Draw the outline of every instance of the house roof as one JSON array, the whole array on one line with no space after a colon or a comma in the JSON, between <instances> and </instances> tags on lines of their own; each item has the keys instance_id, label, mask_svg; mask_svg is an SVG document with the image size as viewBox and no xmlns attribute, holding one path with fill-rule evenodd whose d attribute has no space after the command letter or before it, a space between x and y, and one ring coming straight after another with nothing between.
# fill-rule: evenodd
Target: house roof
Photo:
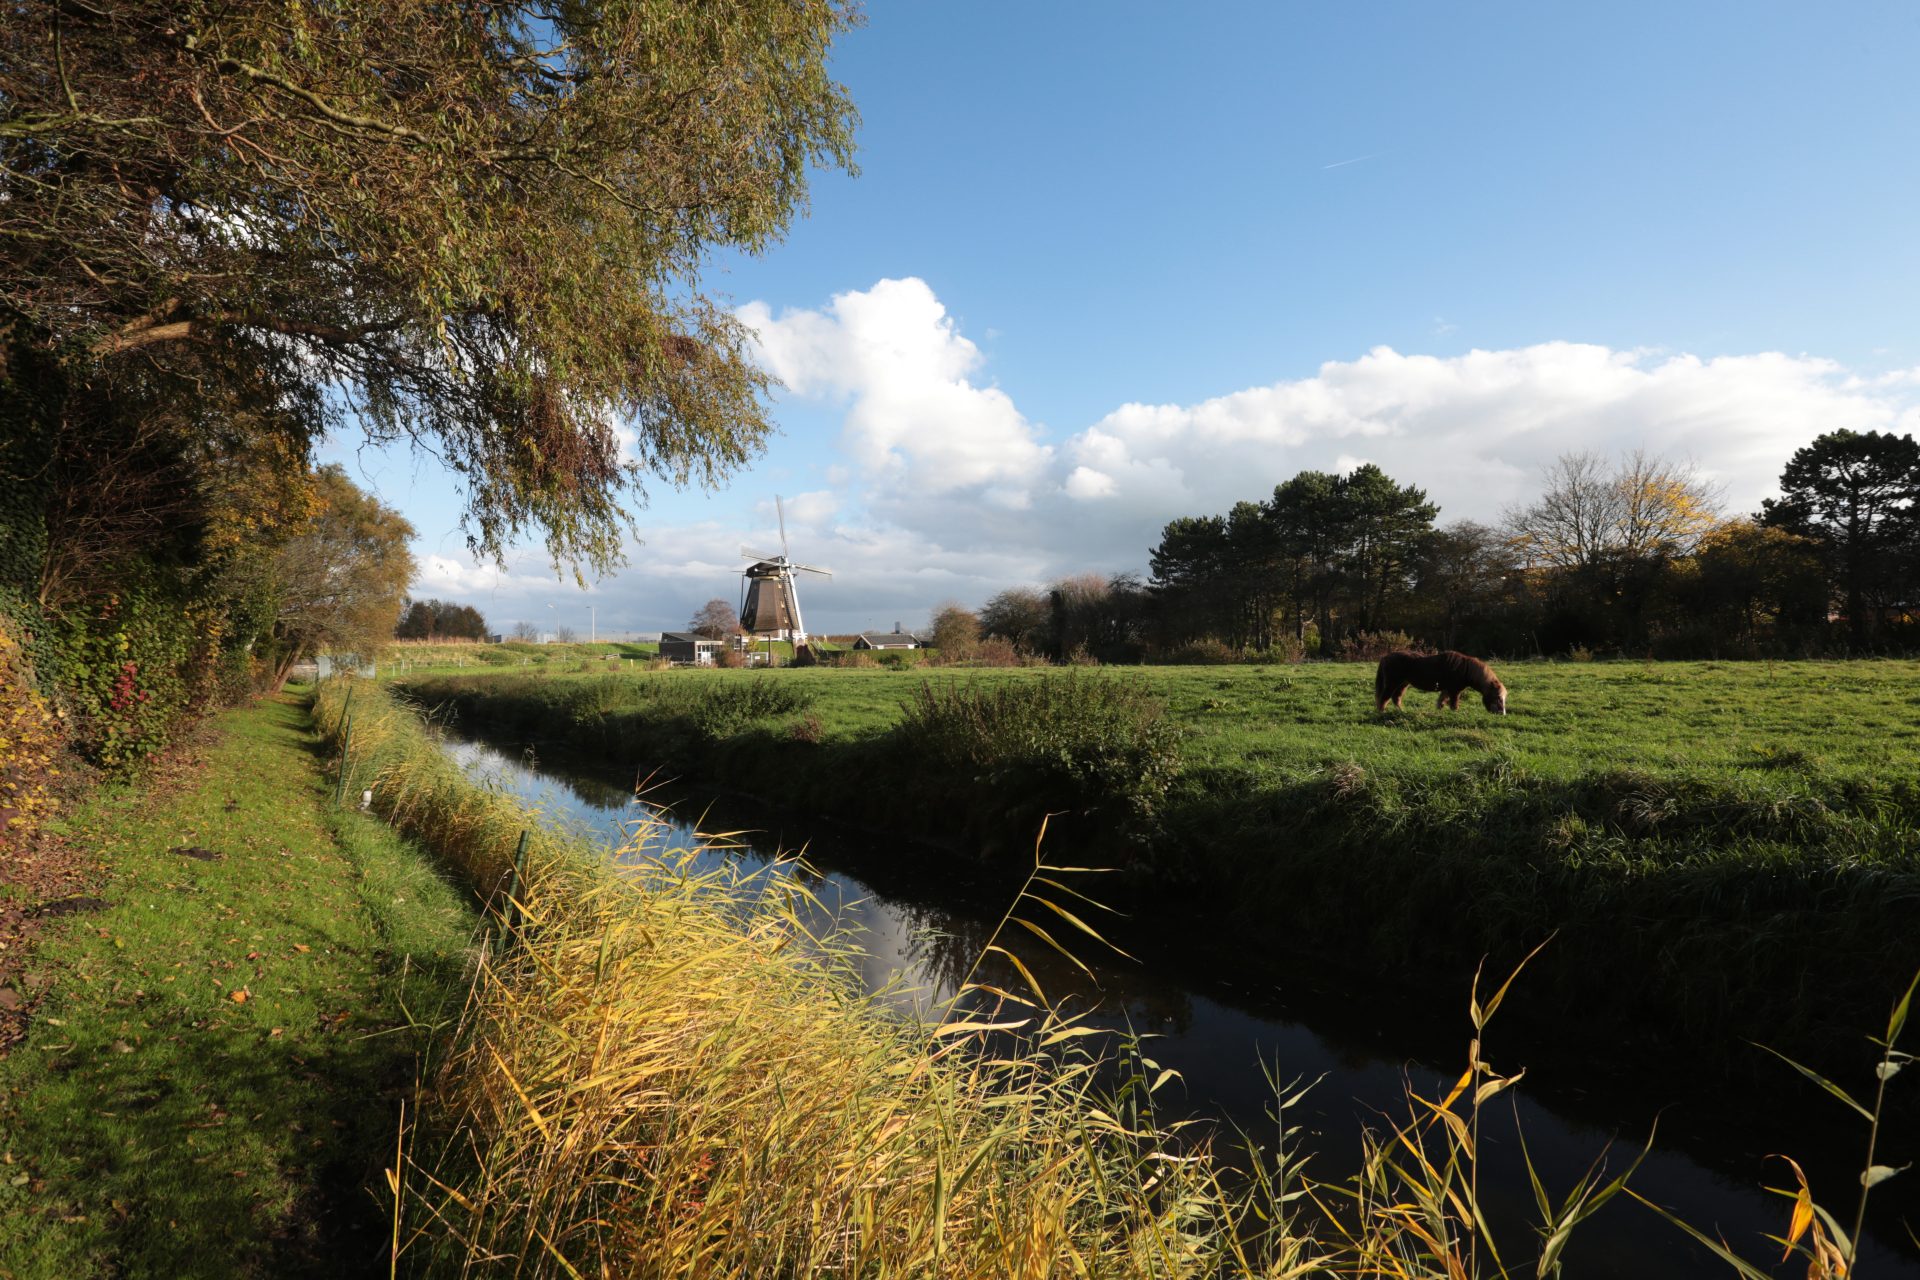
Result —
<instances>
[{"instance_id":1,"label":"house roof","mask_svg":"<svg viewBox=\"0 0 1920 1280\"><path fill-rule=\"evenodd\" d=\"M711 644L715 645L724 644L722 640L686 633L661 633L660 643L699 644Z\"/></svg>"},{"instance_id":2,"label":"house roof","mask_svg":"<svg viewBox=\"0 0 1920 1280\"><path fill-rule=\"evenodd\" d=\"M913 633L887 633L861 633L855 637L855 643L864 642L871 647L915 645L922 645L926 642Z\"/></svg>"}]
</instances>

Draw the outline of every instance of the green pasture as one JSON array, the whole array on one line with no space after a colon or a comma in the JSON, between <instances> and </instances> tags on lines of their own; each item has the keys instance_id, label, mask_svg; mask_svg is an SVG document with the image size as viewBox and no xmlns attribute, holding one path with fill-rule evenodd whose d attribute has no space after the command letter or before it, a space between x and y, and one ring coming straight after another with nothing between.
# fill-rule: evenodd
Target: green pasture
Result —
<instances>
[{"instance_id":1,"label":"green pasture","mask_svg":"<svg viewBox=\"0 0 1920 1280\"><path fill-rule=\"evenodd\" d=\"M1184 755L1189 766L1244 769L1281 776L1308 774L1348 760L1386 771L1458 771L1495 756L1539 776L1566 779L1607 767L1738 776L1760 771L1833 779L1886 780L1920 775L1920 661L1851 662L1517 663L1497 669L1509 689L1510 715L1489 717L1470 691L1456 713L1434 709L1432 696L1409 690L1402 711L1374 712L1370 664L1331 664L1108 668L1103 677L1142 684L1160 698L1188 735ZM1057 668L816 669L629 671L638 679L669 681L775 680L803 688L827 738L852 739L883 732L900 720L902 703L921 682L981 684L1054 678ZM501 666L501 673L570 676L607 672L570 670L580 659L571 654L529 669Z\"/></svg>"},{"instance_id":2,"label":"green pasture","mask_svg":"<svg viewBox=\"0 0 1920 1280\"><path fill-rule=\"evenodd\" d=\"M500 644L408 641L391 644L374 664L375 678L385 680L495 672L526 674L607 674L644 667L658 659L657 643L611 642L544 643L509 640Z\"/></svg>"},{"instance_id":3,"label":"green pasture","mask_svg":"<svg viewBox=\"0 0 1920 1280\"><path fill-rule=\"evenodd\" d=\"M1457 991L1485 956L1498 968L1554 936L1532 979L1549 1000L1580 1001L1597 1026L1650 1026L1732 1047L1759 1036L1822 1053L1877 1015L1920 961L1920 666L1918 662L1503 663L1511 714L1492 717L1469 695L1453 713L1410 691L1403 711L1374 711L1371 664L1111 668L674 670L615 675L415 681L408 692L479 730L635 770L712 782L890 833L919 837L990 870L1019 872L1044 815L1055 854L1122 870L1109 887L1143 922L1204 921L1192 940L1249 979L1282 981L1306 964ZM1102 684L1149 692L1178 731L1176 768L1159 767L1164 734L1134 732L1094 709ZM1023 725L994 691L1036 681L1079 681L1087 714L1052 709L1049 727ZM955 728L905 713L931 687ZM924 859L891 842L887 856Z\"/></svg>"}]
</instances>

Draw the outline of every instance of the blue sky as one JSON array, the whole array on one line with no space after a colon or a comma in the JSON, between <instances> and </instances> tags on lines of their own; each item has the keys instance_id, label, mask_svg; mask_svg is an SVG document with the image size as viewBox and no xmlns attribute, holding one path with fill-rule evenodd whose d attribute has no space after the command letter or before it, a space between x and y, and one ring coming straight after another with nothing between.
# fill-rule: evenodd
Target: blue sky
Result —
<instances>
[{"instance_id":1,"label":"blue sky","mask_svg":"<svg viewBox=\"0 0 1920 1280\"><path fill-rule=\"evenodd\" d=\"M768 541L774 492L788 496L795 553L837 571L806 598L816 629L919 624L933 606L1076 571L1140 569L1165 520L1259 497L1297 470L1375 461L1440 501L1443 518L1497 519L1558 452L1645 447L1691 459L1725 488L1730 510L1752 509L1795 446L1832 427L1920 428L1920 243L1913 212L1920 207L1920 7L1891 4L1114 4L876 3L834 59L862 112L860 176L816 175L811 214L763 258L721 257L706 278L763 331L763 360L789 384L774 405L783 436L722 494L655 493L627 568L583 594L532 550L501 572L472 564L455 529L459 502L436 465L331 449L419 526L420 592L469 599L501 627L594 603L602 630L679 628L705 598L736 595L739 543Z\"/></svg>"}]
</instances>

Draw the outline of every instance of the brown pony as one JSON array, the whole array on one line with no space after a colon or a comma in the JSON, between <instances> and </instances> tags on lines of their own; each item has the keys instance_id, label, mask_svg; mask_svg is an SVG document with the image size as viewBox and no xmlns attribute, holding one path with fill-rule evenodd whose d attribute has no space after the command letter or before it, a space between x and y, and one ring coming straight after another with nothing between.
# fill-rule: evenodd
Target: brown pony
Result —
<instances>
[{"instance_id":1,"label":"brown pony","mask_svg":"<svg viewBox=\"0 0 1920 1280\"><path fill-rule=\"evenodd\" d=\"M1383 712L1390 701L1397 709L1408 685L1423 692L1439 692L1438 705L1457 710L1460 693L1470 687L1480 692L1486 711L1506 715L1506 692L1502 683L1483 660L1454 651L1423 655L1397 650L1385 655L1378 665L1375 682L1376 709Z\"/></svg>"}]
</instances>

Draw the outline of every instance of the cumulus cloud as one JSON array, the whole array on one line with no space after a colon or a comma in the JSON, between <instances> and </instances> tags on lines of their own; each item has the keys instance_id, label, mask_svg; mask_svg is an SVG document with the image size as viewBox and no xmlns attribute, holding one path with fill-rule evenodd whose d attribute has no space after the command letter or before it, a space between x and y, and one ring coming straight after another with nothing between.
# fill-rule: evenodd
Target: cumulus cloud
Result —
<instances>
[{"instance_id":1,"label":"cumulus cloud","mask_svg":"<svg viewBox=\"0 0 1920 1280\"><path fill-rule=\"evenodd\" d=\"M843 443L854 462L873 478L918 492L943 493L982 485L1012 495L1050 464L1050 451L1003 390L973 381L984 360L975 343L963 336L931 288L922 279L882 280L870 289L839 294L823 310L790 310L775 316L765 303L749 303L738 315L756 334L760 362L798 396L846 402Z\"/></svg>"},{"instance_id":2,"label":"cumulus cloud","mask_svg":"<svg viewBox=\"0 0 1920 1280\"><path fill-rule=\"evenodd\" d=\"M1494 519L1507 504L1529 497L1542 468L1563 452L1581 449L1612 453L1639 448L1691 460L1724 487L1735 508L1750 508L1771 491L1788 456L1818 433L1838 428L1912 430L1920 418L1905 376L1860 380L1832 360L1772 353L1711 358L1553 341L1528 347L1441 358L1378 348L1353 361L1325 363L1314 376L1251 388L1190 405L1123 405L1067 441L1060 450L1064 465L1095 469L1112 482L1101 494L1138 515L1172 510L1171 493L1196 512L1222 509L1236 499L1257 497L1304 467L1344 472L1367 458L1400 480L1425 486L1448 518ZM1077 497L1070 472L1065 489Z\"/></svg>"}]
</instances>

